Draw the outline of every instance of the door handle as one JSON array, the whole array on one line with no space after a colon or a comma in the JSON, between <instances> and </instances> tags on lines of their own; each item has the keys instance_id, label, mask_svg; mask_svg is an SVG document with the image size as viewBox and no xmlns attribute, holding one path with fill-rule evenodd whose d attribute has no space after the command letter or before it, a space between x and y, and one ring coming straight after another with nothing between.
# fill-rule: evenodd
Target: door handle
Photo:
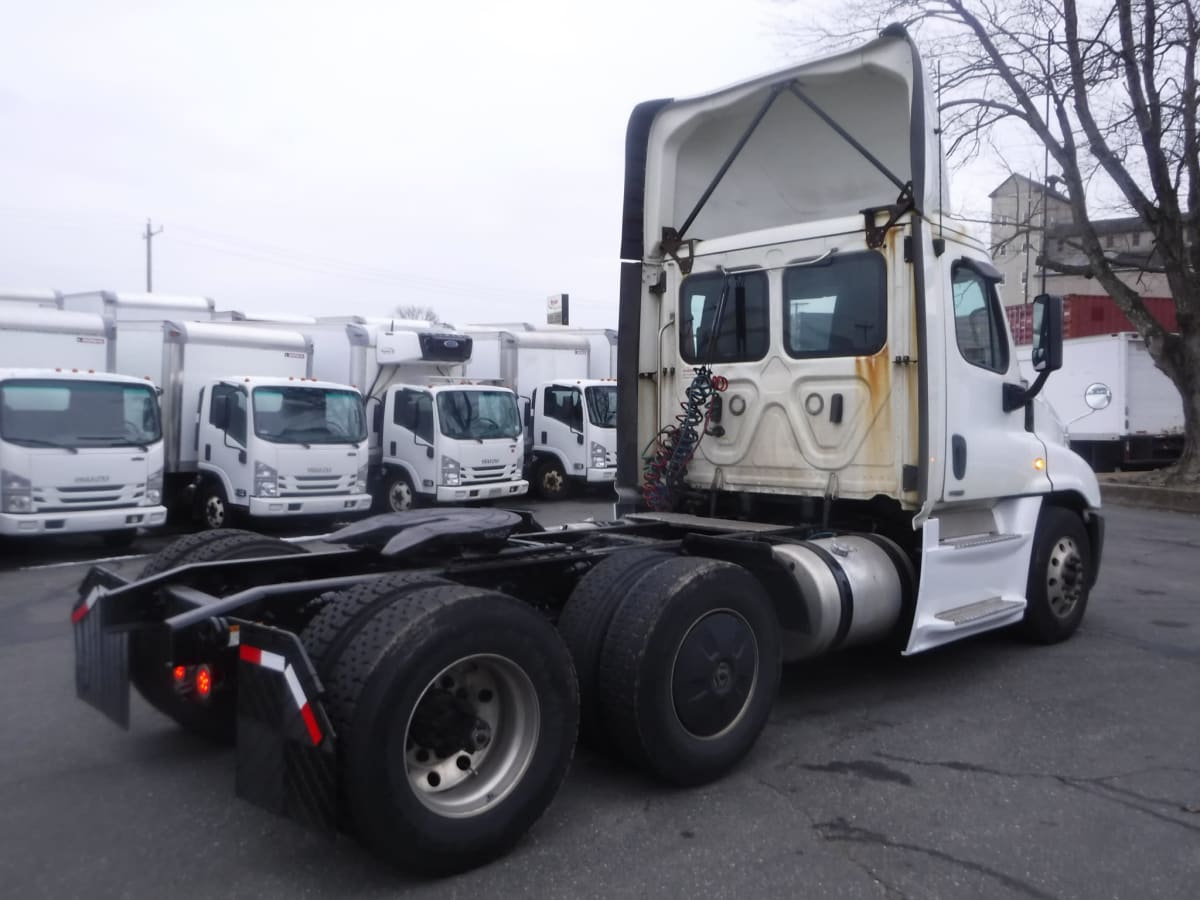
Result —
<instances>
[{"instance_id":1,"label":"door handle","mask_svg":"<svg viewBox=\"0 0 1200 900\"><path fill-rule=\"evenodd\" d=\"M962 480L965 475L967 460L967 447L965 439L963 436L955 434L952 438L951 451L952 449L952 466L954 477L958 480Z\"/></svg>"},{"instance_id":2,"label":"door handle","mask_svg":"<svg viewBox=\"0 0 1200 900\"><path fill-rule=\"evenodd\" d=\"M843 395L840 393L834 393L831 398L830 405L830 421L834 424L841 424L843 416Z\"/></svg>"},{"instance_id":3,"label":"door handle","mask_svg":"<svg viewBox=\"0 0 1200 900\"><path fill-rule=\"evenodd\" d=\"M210 462L211 458L211 444L205 443L205 460Z\"/></svg>"}]
</instances>

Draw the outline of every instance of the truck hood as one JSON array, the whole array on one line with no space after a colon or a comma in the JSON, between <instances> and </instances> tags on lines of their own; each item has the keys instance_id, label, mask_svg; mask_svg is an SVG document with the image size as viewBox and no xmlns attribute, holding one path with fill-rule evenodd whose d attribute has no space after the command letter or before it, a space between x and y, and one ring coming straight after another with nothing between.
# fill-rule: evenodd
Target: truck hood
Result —
<instances>
[{"instance_id":1,"label":"truck hood","mask_svg":"<svg viewBox=\"0 0 1200 900\"><path fill-rule=\"evenodd\" d=\"M307 448L301 445L273 445L274 453L263 452L262 462L277 468L280 496L314 495L353 492L359 467L366 464L367 454L365 448L344 444L311 444Z\"/></svg>"},{"instance_id":2,"label":"truck hood","mask_svg":"<svg viewBox=\"0 0 1200 900\"><path fill-rule=\"evenodd\" d=\"M35 509L50 509L91 508L98 505L127 506L139 504L144 496L149 476L163 468L163 450L161 442L151 445L145 453L134 447L108 448L81 448L78 453L48 448L15 448L6 445L3 455L3 468L32 482Z\"/></svg>"},{"instance_id":3,"label":"truck hood","mask_svg":"<svg viewBox=\"0 0 1200 900\"><path fill-rule=\"evenodd\" d=\"M864 209L895 204L903 184L912 183L916 205L928 216L942 203L949 208L944 172L939 179L934 115L914 46L898 27L863 47L757 78L697 98L643 103L632 113L627 134L626 191L621 258L632 260L660 256L672 246L660 247L664 234L706 240L794 224L860 215ZM881 164L875 165L847 139L849 134Z\"/></svg>"}]
</instances>

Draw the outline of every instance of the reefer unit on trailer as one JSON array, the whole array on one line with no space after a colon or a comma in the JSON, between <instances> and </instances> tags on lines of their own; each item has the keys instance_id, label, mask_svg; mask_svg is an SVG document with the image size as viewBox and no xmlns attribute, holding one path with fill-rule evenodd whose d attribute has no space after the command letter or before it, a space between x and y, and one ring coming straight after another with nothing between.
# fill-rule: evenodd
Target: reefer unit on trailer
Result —
<instances>
[{"instance_id":1,"label":"reefer unit on trailer","mask_svg":"<svg viewBox=\"0 0 1200 900\"><path fill-rule=\"evenodd\" d=\"M224 535L167 548L136 581L97 567L81 585L75 607L78 695L128 725L130 681L158 708L191 730L237 736L239 796L330 832L347 823L379 857L425 872L458 872L502 855L543 814L565 776L577 737L667 782L693 786L718 779L741 761L769 720L783 662L877 641L911 654L1009 624L1040 644L1065 640L1078 628L1097 576L1103 531L1096 478L1080 457L1026 429L1029 404L1062 360L1062 298L1041 297L1032 386L1023 385L995 285L1000 278L980 244L940 222L941 158L926 70L906 33L895 26L867 45L695 98L644 103L633 112L627 134L620 335L619 482L624 519L544 531L528 515L509 510L417 510L355 522L319 554L254 535Z\"/></svg>"},{"instance_id":2,"label":"reefer unit on trailer","mask_svg":"<svg viewBox=\"0 0 1200 900\"><path fill-rule=\"evenodd\" d=\"M355 318L322 319L316 326L305 329L314 342L314 370L323 377L342 378L365 392L370 426L371 486L383 509L403 512L417 502L458 503L517 497L527 492L529 483L522 478L523 456L520 419L514 393L501 386L463 383L463 364L472 354L472 340L464 335L445 332L427 323Z\"/></svg>"},{"instance_id":3,"label":"reefer unit on trailer","mask_svg":"<svg viewBox=\"0 0 1200 900\"><path fill-rule=\"evenodd\" d=\"M366 490L367 453L365 423L361 394L348 385L311 379L309 341L298 332L244 327L232 323L149 321L116 323L115 369L131 375L152 377L161 387L166 449L167 490L170 499L191 501L206 527L223 527L234 517L339 516L368 511L371 502Z\"/></svg>"},{"instance_id":4,"label":"reefer unit on trailer","mask_svg":"<svg viewBox=\"0 0 1200 900\"><path fill-rule=\"evenodd\" d=\"M1176 386L1154 363L1141 337L1137 333L1124 332L1064 340L1063 371L1048 383L1042 395L1066 428L1070 447L1089 461L1096 471L1111 471L1119 467L1168 464L1182 452L1184 427L1182 400ZM1016 348L1026 378L1034 377L1031 363L1032 347L1024 346ZM1089 403L1088 393L1106 389L1110 394L1108 406L1096 410Z\"/></svg>"},{"instance_id":5,"label":"reefer unit on trailer","mask_svg":"<svg viewBox=\"0 0 1200 900\"><path fill-rule=\"evenodd\" d=\"M157 396L149 381L108 375L106 368L111 329L102 317L27 306L0 306L0 434L0 534L34 536L81 532L101 532L110 545L130 543L139 528L163 525L167 513L162 503L163 447Z\"/></svg>"},{"instance_id":6,"label":"reefer unit on trailer","mask_svg":"<svg viewBox=\"0 0 1200 900\"><path fill-rule=\"evenodd\" d=\"M509 330L470 326L464 330L474 341L472 356L466 367L468 377L492 379L513 389L519 397L525 428L526 465L530 480L539 495L548 499L565 498L572 484L612 484L616 471L616 382L590 378L592 338L573 329ZM607 337L603 337L602 359L608 360Z\"/></svg>"}]
</instances>

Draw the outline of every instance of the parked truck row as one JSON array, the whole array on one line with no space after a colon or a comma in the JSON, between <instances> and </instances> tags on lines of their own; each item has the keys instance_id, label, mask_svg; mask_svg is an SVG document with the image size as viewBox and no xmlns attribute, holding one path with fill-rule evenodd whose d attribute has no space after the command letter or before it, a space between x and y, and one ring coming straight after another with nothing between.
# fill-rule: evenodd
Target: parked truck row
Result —
<instances>
[{"instance_id":1,"label":"parked truck row","mask_svg":"<svg viewBox=\"0 0 1200 900\"><path fill-rule=\"evenodd\" d=\"M73 604L78 696L128 728L131 689L187 730L236 742L236 794L315 829L350 833L382 858L410 869L446 874L481 864L511 849L550 805L564 779L578 738L664 782L694 786L720 777L742 761L767 723L783 664L874 641L910 655L1006 626L1043 645L1065 640L1079 627L1099 571L1104 531L1097 480L1085 461L1040 428L1030 406L1063 361L1061 298L1039 297L1029 385L1024 380L985 247L950 219L933 99L914 42L896 25L867 45L693 98L649 101L633 109L626 134L616 421L618 518L543 531L528 513L496 508L414 510L355 522L312 551L247 532L220 530L186 537L159 553L135 579L93 567ZM362 389L416 444L435 451L424 416L443 413L432 381L410 401L372 383ZM551 391L497 365L535 418ZM571 413L569 427L586 437L587 414ZM498 430L518 414L488 415ZM461 406L448 420L473 422Z\"/></svg>"},{"instance_id":2,"label":"parked truck row","mask_svg":"<svg viewBox=\"0 0 1200 900\"><path fill-rule=\"evenodd\" d=\"M211 298L111 293L8 292L0 295L0 352L7 366L56 367L7 373L0 415L0 453L4 453L0 532L30 536L75 531L100 531L112 546L130 542L140 528L163 525L167 509L180 510L208 528L283 516L355 517L375 508L403 512L414 505L492 501L523 496L535 476L542 497L564 497L570 482L611 484L615 470L615 381L592 378L589 337L491 331L480 340L421 322L345 317L278 316L237 310L217 311ZM159 410L141 431L129 420L115 425L126 444L110 436L107 455L67 426L86 422L55 392L30 393L30 378L118 383L117 375L137 378ZM133 499L120 493L84 491L82 485L150 485L138 500L155 497L154 509L119 514ZM145 477L132 481L115 458L116 447L132 447L138 462L156 461ZM611 342L606 335L596 368L610 372ZM29 448L41 442L35 478ZM472 347L491 351L486 360L472 359ZM86 405L79 388L72 403Z\"/></svg>"}]
</instances>

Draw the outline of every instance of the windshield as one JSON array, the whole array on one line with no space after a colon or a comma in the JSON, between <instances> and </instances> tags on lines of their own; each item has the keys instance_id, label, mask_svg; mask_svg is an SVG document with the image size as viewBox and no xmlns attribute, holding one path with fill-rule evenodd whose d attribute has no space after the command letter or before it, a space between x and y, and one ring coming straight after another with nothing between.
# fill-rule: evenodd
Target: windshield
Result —
<instances>
[{"instance_id":1,"label":"windshield","mask_svg":"<svg viewBox=\"0 0 1200 900\"><path fill-rule=\"evenodd\" d=\"M606 428L615 428L617 419L617 389L615 385L604 385L606 386L586 387L585 394L589 420L593 426Z\"/></svg>"},{"instance_id":2,"label":"windshield","mask_svg":"<svg viewBox=\"0 0 1200 900\"><path fill-rule=\"evenodd\" d=\"M278 386L254 388L253 405L255 432L260 438L277 443L358 443L366 438L362 397L355 391L307 387Z\"/></svg>"},{"instance_id":3,"label":"windshield","mask_svg":"<svg viewBox=\"0 0 1200 900\"><path fill-rule=\"evenodd\" d=\"M140 446L159 441L162 436L156 392L148 385L60 380L14 379L0 384L0 436L6 441L27 446L90 447Z\"/></svg>"},{"instance_id":4,"label":"windshield","mask_svg":"<svg viewBox=\"0 0 1200 900\"><path fill-rule=\"evenodd\" d=\"M477 439L516 438L521 432L521 425L514 394L507 391L455 391L438 392L437 404L440 429L442 434L453 439Z\"/></svg>"}]
</instances>

